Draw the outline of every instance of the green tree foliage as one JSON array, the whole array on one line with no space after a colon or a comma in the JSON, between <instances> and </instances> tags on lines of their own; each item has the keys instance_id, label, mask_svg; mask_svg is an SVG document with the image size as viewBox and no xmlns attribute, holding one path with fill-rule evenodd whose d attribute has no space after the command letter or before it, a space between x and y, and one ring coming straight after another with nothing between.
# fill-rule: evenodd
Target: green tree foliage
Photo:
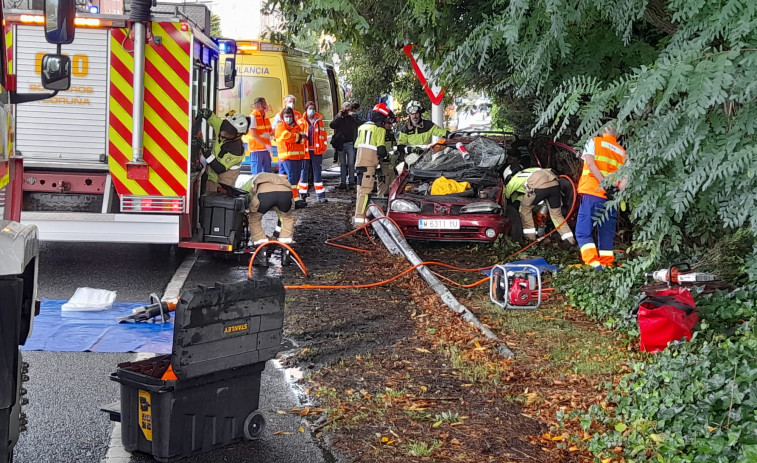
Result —
<instances>
[{"instance_id":1,"label":"green tree foliage","mask_svg":"<svg viewBox=\"0 0 757 463\"><path fill-rule=\"evenodd\" d=\"M319 48L320 54L330 58L334 53L341 58L340 69L350 86L352 93L352 98L360 102L364 110L375 103L381 96L392 94L398 102L404 102L413 99L420 101L426 108L430 108L431 103L411 69L409 60L402 51L402 46L406 44L397 33L398 18L403 9L403 2L362 0L341 2L315 0L296 4L282 0L269 0L266 4L266 9L279 11L286 18L284 30L270 33L271 40L297 46L312 35L336 39L322 41L329 46Z\"/></svg>"},{"instance_id":2,"label":"green tree foliage","mask_svg":"<svg viewBox=\"0 0 757 463\"><path fill-rule=\"evenodd\" d=\"M638 230L637 240L654 242L653 250L681 250L692 244L708 245L714 238L742 226L757 232L757 147L755 143L757 72L757 8L752 0L626 0L618 2L599 0L485 0L473 2L465 0L309 0L293 3L282 0L269 1L283 12L291 32L310 26L336 38L332 49L342 54L414 43L426 62L437 66L442 83L449 89L482 90L494 95L499 106L510 100L514 116L533 109L538 116L538 126L560 136L567 134L583 140L595 134L608 119L616 119L630 160L623 172L632 181L621 199L630 200ZM751 273L757 277L757 250L752 251ZM514 107L525 102L526 109ZM512 125L527 125L521 120Z\"/></svg>"},{"instance_id":3,"label":"green tree foliage","mask_svg":"<svg viewBox=\"0 0 757 463\"><path fill-rule=\"evenodd\" d=\"M221 19L218 15L211 12L211 30L210 35L214 38L223 37L221 27Z\"/></svg>"}]
</instances>

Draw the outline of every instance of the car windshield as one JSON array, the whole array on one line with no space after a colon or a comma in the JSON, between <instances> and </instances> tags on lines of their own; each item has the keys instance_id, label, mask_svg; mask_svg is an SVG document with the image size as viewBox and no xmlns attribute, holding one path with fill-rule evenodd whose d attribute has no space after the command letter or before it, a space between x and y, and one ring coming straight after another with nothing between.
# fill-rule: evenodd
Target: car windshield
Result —
<instances>
[{"instance_id":1,"label":"car windshield","mask_svg":"<svg viewBox=\"0 0 757 463\"><path fill-rule=\"evenodd\" d=\"M464 146L469 155L469 159L466 160L458 149L453 146L447 146L443 150L436 152L431 149L426 150L421 158L417 163L413 165L413 170L430 171L456 171L475 167L482 168L496 168L503 165L506 159L506 152L504 148L491 139L486 137L479 137Z\"/></svg>"}]
</instances>

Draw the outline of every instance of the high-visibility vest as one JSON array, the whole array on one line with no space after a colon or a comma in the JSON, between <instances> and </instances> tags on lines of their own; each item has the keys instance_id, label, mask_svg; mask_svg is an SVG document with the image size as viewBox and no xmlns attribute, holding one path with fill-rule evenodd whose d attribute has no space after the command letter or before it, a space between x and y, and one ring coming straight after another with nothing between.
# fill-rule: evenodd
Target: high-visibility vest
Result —
<instances>
[{"instance_id":1,"label":"high-visibility vest","mask_svg":"<svg viewBox=\"0 0 757 463\"><path fill-rule=\"evenodd\" d=\"M279 162L287 160L301 160L305 153L305 147L304 143L295 143L301 131L300 127L296 123L292 126L288 125L286 122L282 121L276 127L275 135L278 152L278 158Z\"/></svg>"},{"instance_id":2,"label":"high-visibility vest","mask_svg":"<svg viewBox=\"0 0 757 463\"><path fill-rule=\"evenodd\" d=\"M605 177L617 171L619 167L623 165L625 161L625 151L617 142L616 138L610 134L602 136L594 137L593 141L594 145L594 161L601 174ZM606 193L604 189L600 187L600 182L590 171L586 160L584 160L582 174L579 180L577 191L580 194L586 194L606 198Z\"/></svg>"},{"instance_id":3,"label":"high-visibility vest","mask_svg":"<svg viewBox=\"0 0 757 463\"><path fill-rule=\"evenodd\" d=\"M327 134L324 127L322 114L316 113L315 116L317 120L313 128L313 138L315 139L309 141L307 148L313 150L315 155L321 155L327 150ZM298 121L298 123L304 135L309 133L309 127L310 123L306 115Z\"/></svg>"},{"instance_id":4,"label":"high-visibility vest","mask_svg":"<svg viewBox=\"0 0 757 463\"><path fill-rule=\"evenodd\" d=\"M384 145L386 136L386 130L382 127L378 127L374 122L366 122L359 127L357 137L355 141L355 148L358 149L362 148L371 150L378 151L378 146Z\"/></svg>"},{"instance_id":5,"label":"high-visibility vest","mask_svg":"<svg viewBox=\"0 0 757 463\"><path fill-rule=\"evenodd\" d=\"M254 110L249 117L254 118L256 126L255 129L261 138L268 141L269 144L271 144L272 127L269 119L265 117L265 112ZM251 151L259 151L266 150L266 146L258 141L250 135L248 143L248 149Z\"/></svg>"}]
</instances>

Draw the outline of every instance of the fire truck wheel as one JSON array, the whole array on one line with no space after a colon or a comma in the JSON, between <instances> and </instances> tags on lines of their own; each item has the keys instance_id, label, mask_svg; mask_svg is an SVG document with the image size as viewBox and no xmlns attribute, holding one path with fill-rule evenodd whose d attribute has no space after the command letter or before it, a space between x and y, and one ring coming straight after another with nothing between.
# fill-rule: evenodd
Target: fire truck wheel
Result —
<instances>
[{"instance_id":1,"label":"fire truck wheel","mask_svg":"<svg viewBox=\"0 0 757 463\"><path fill-rule=\"evenodd\" d=\"M262 414L256 411L248 415L244 423L243 431L246 439L251 440L255 440L261 436L265 428L265 420Z\"/></svg>"},{"instance_id":2,"label":"fire truck wheel","mask_svg":"<svg viewBox=\"0 0 757 463\"><path fill-rule=\"evenodd\" d=\"M515 207L511 205L507 205L505 211L505 216L509 221L511 225L510 237L513 241L518 242L523 241L523 227L521 218L519 212Z\"/></svg>"}]
</instances>

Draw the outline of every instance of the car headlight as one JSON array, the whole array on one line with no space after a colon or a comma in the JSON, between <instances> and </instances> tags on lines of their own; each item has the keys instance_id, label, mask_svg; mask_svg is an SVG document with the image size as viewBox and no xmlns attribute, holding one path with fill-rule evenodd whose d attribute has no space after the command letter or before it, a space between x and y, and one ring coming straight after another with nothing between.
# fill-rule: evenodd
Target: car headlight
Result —
<instances>
[{"instance_id":1,"label":"car headlight","mask_svg":"<svg viewBox=\"0 0 757 463\"><path fill-rule=\"evenodd\" d=\"M416 204L410 201L402 199L398 199L391 202L390 211L396 212L400 212L411 213L420 212L420 207Z\"/></svg>"},{"instance_id":2,"label":"car headlight","mask_svg":"<svg viewBox=\"0 0 757 463\"><path fill-rule=\"evenodd\" d=\"M469 204L461 208L461 213L494 213L499 211L501 207L498 203L491 201L483 201Z\"/></svg>"}]
</instances>

